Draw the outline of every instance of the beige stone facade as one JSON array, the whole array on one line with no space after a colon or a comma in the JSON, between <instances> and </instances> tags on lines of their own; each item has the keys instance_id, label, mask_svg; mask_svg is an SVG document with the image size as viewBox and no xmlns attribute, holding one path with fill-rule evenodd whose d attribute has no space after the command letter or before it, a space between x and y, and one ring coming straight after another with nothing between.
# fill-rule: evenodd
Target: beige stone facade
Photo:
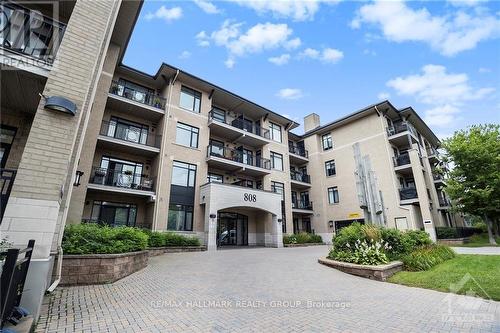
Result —
<instances>
[{"instance_id":1,"label":"beige stone facade","mask_svg":"<svg viewBox=\"0 0 500 333\"><path fill-rule=\"evenodd\" d=\"M282 247L282 234L306 231L321 234L327 243L336 229L357 219L405 230L423 228L433 234L435 226L460 224L449 212L449 203L441 190L444 182L434 171L440 162L436 149L440 142L412 109L398 110L387 101L369 107L321 127L319 116L314 114L305 118L305 135L291 133L299 124L225 89L169 65L162 64L154 76L124 66L121 62L142 1L55 1L53 9L37 6L12 8L21 11L38 10L53 26L63 27L59 40L51 40L52 62L27 48L2 48L1 122L2 128L2 176L3 182L1 236L22 247L30 239L36 239L35 262L40 261L38 274L48 277L31 285L38 294L37 302L50 282L53 257L58 253L64 224L90 222L130 226L195 235L212 251L219 246L258 245ZM75 103L77 112L73 115L47 109L43 96L60 96ZM326 173L325 162L335 161L335 172ZM38 61L32 66L25 65L34 59ZM24 57L27 63L17 62Z\"/></svg>"}]
</instances>

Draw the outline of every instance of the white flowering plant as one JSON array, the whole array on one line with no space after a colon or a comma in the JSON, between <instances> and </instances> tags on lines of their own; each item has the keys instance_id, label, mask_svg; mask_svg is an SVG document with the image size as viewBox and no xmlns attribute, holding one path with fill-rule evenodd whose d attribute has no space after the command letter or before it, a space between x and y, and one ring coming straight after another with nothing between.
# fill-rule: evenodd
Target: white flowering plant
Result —
<instances>
[{"instance_id":1,"label":"white flowering plant","mask_svg":"<svg viewBox=\"0 0 500 333\"><path fill-rule=\"evenodd\" d=\"M362 241L358 239L352 244L348 243L346 244L347 250L336 250L334 247L330 252L328 257L331 259L336 260L358 264L367 265L375 265L386 264L388 261L386 251L390 251L391 247L388 243L382 240L374 241L373 239L369 241L364 240Z\"/></svg>"}]
</instances>

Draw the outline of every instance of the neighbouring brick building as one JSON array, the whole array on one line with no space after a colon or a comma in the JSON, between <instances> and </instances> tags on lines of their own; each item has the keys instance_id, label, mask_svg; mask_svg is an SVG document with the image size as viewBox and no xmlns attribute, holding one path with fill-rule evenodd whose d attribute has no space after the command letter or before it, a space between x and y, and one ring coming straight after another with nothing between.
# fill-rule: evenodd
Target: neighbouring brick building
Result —
<instances>
[{"instance_id":1,"label":"neighbouring brick building","mask_svg":"<svg viewBox=\"0 0 500 333\"><path fill-rule=\"evenodd\" d=\"M316 113L305 117L305 135L290 132L300 124L214 84L167 64L162 64L154 76L123 65L122 58L143 1L81 1L24 1L2 2L1 9L12 25L1 36L1 93L2 169L1 236L18 245L25 245L30 238L37 241L29 281L29 307L36 309L51 279L53 262L59 252L64 224L90 222L132 226L197 235L210 251L220 246L255 245L281 247L283 233L316 232L328 243L335 230L353 221L370 222L401 229L425 229L433 236L435 225L461 225L461 218L449 213L450 204L443 190L446 181L435 171L442 165L437 152L440 142L412 108L397 109L388 101L381 102L322 126ZM55 97L66 112L60 112L49 97ZM72 114L72 102L77 112Z\"/></svg>"}]
</instances>

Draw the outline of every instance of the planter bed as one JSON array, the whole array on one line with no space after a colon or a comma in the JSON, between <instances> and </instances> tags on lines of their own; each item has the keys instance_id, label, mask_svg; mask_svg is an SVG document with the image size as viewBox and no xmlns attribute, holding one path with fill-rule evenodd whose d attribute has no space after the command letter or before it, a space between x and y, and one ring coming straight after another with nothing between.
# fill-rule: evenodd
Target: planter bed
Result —
<instances>
[{"instance_id":1,"label":"planter bed","mask_svg":"<svg viewBox=\"0 0 500 333\"><path fill-rule=\"evenodd\" d=\"M203 246L181 246L177 247L167 247L149 248L148 250L150 258L152 256L156 256L161 255L167 253L191 252L193 252L205 251L207 249Z\"/></svg>"},{"instance_id":2,"label":"planter bed","mask_svg":"<svg viewBox=\"0 0 500 333\"><path fill-rule=\"evenodd\" d=\"M64 255L62 265L62 274L61 285L83 285L111 283L129 275L146 267L148 260L148 250L143 251L115 254L99 254L77 255Z\"/></svg>"},{"instance_id":3,"label":"planter bed","mask_svg":"<svg viewBox=\"0 0 500 333\"><path fill-rule=\"evenodd\" d=\"M302 243L298 244L283 244L285 248L286 247L303 247L312 246L325 245L325 243Z\"/></svg>"},{"instance_id":4,"label":"planter bed","mask_svg":"<svg viewBox=\"0 0 500 333\"><path fill-rule=\"evenodd\" d=\"M439 239L437 240L438 244L450 246L462 245L468 243L470 240L469 236L464 238L445 239Z\"/></svg>"},{"instance_id":5,"label":"planter bed","mask_svg":"<svg viewBox=\"0 0 500 333\"><path fill-rule=\"evenodd\" d=\"M384 281L391 276L396 273L403 269L403 263L399 261L391 262L387 264L374 266L368 265L362 265L338 261L333 260L323 257L318 259L319 263L339 270L349 274L355 275L363 277L380 281Z\"/></svg>"}]
</instances>

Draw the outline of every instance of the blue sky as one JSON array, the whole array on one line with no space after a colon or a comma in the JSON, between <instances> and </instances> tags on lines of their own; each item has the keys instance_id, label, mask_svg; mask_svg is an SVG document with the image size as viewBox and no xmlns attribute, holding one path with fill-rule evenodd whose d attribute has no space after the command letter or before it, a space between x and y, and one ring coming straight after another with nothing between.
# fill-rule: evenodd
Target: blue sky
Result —
<instances>
[{"instance_id":1,"label":"blue sky","mask_svg":"<svg viewBox=\"0 0 500 333\"><path fill-rule=\"evenodd\" d=\"M412 106L440 137L448 136L455 130L473 124L500 121L500 2L475 0L457 1L385 1L365 2L321 0L297 1L241 0L219 1L196 0L192 1L146 1L132 36L124 61L129 66L154 74L162 62L166 62L223 87L301 123L304 116L313 112L320 114L322 123L328 122L366 106L387 98L397 107Z\"/></svg>"}]
</instances>

